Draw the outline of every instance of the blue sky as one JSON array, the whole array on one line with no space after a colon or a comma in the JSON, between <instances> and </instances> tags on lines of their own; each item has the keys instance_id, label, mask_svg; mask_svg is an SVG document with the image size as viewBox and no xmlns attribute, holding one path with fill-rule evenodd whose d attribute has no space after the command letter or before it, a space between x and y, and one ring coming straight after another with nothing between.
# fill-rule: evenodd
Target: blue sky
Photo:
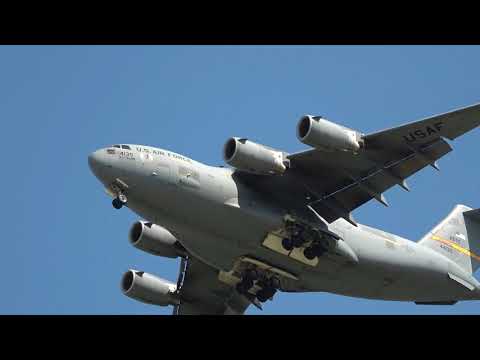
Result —
<instances>
[{"instance_id":1,"label":"blue sky","mask_svg":"<svg viewBox=\"0 0 480 360\"><path fill-rule=\"evenodd\" d=\"M212 165L222 165L221 149L228 136L240 136L291 152L307 148L295 137L295 126L300 116L307 113L317 114L367 133L474 103L480 102L480 48L476 46L0 46L0 120L2 125L3 169L0 183L3 190L1 260L3 294L0 298L0 314L170 314L172 309L144 305L122 295L119 286L122 273L131 266L176 281L179 260L158 258L135 249L128 243L127 232L137 216L126 209L114 211L107 196L87 166L87 155L96 149L112 143L138 143L166 148ZM427 168L410 179L411 193L395 188L386 193L390 208L372 202L353 212L356 220L414 240L418 239L459 203L480 207L478 151L480 133L478 129L452 142L455 150L439 162L442 172ZM263 312L251 307L248 314L480 314L480 303L466 302L450 307L419 307L409 303L388 302L349 298L324 293L308 294L279 294L273 302L268 302Z\"/></svg>"}]
</instances>

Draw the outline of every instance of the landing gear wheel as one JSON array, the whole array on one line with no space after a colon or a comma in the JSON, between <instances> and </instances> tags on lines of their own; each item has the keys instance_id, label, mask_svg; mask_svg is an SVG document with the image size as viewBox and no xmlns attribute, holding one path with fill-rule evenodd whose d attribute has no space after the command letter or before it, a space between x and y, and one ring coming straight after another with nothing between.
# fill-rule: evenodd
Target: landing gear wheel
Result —
<instances>
[{"instance_id":1,"label":"landing gear wheel","mask_svg":"<svg viewBox=\"0 0 480 360\"><path fill-rule=\"evenodd\" d=\"M319 257L323 255L327 250L322 244L318 244L318 243L310 246L304 250L304 255L307 259L312 260L316 257Z\"/></svg>"},{"instance_id":2,"label":"landing gear wheel","mask_svg":"<svg viewBox=\"0 0 480 360\"><path fill-rule=\"evenodd\" d=\"M258 280L259 276L259 274L257 270L255 269L249 269L245 271L245 278L250 279L253 281Z\"/></svg>"},{"instance_id":3,"label":"landing gear wheel","mask_svg":"<svg viewBox=\"0 0 480 360\"><path fill-rule=\"evenodd\" d=\"M282 246L286 251L290 251L294 248L292 240L288 238L283 238L282 241Z\"/></svg>"},{"instance_id":4,"label":"landing gear wheel","mask_svg":"<svg viewBox=\"0 0 480 360\"><path fill-rule=\"evenodd\" d=\"M298 248L302 246L304 242L304 239L300 236L292 236L292 242L294 247Z\"/></svg>"},{"instance_id":5,"label":"landing gear wheel","mask_svg":"<svg viewBox=\"0 0 480 360\"><path fill-rule=\"evenodd\" d=\"M238 293L242 294L246 294L248 291L248 290L252 288L254 284L254 282L252 279L248 278L245 278L236 284L236 289Z\"/></svg>"},{"instance_id":6,"label":"landing gear wheel","mask_svg":"<svg viewBox=\"0 0 480 360\"><path fill-rule=\"evenodd\" d=\"M246 278L242 280L243 284L243 286L246 290L247 291L253 287L254 283L254 281L253 280L249 278Z\"/></svg>"},{"instance_id":7,"label":"landing gear wheel","mask_svg":"<svg viewBox=\"0 0 480 360\"><path fill-rule=\"evenodd\" d=\"M326 249L321 245L316 245L314 249L316 253L316 256L320 257L321 256L328 250Z\"/></svg>"},{"instance_id":8,"label":"landing gear wheel","mask_svg":"<svg viewBox=\"0 0 480 360\"><path fill-rule=\"evenodd\" d=\"M236 284L236 289L239 294L244 294L249 290L246 290L243 282L240 282Z\"/></svg>"},{"instance_id":9,"label":"landing gear wheel","mask_svg":"<svg viewBox=\"0 0 480 360\"><path fill-rule=\"evenodd\" d=\"M268 299L268 298L263 291L264 290L260 290L257 294L256 296L259 301L262 302L262 303L267 301Z\"/></svg>"},{"instance_id":10,"label":"landing gear wheel","mask_svg":"<svg viewBox=\"0 0 480 360\"><path fill-rule=\"evenodd\" d=\"M269 299L273 297L273 296L276 292L276 289L268 287L265 287L257 292L256 296L259 301L261 302L265 302Z\"/></svg>"},{"instance_id":11,"label":"landing gear wheel","mask_svg":"<svg viewBox=\"0 0 480 360\"><path fill-rule=\"evenodd\" d=\"M127 203L127 199L126 195L122 194L119 194L118 197L119 201L124 205Z\"/></svg>"},{"instance_id":12,"label":"landing gear wheel","mask_svg":"<svg viewBox=\"0 0 480 360\"><path fill-rule=\"evenodd\" d=\"M113 207L116 209L121 209L123 205L122 201L118 198L114 198L112 202Z\"/></svg>"},{"instance_id":13,"label":"landing gear wheel","mask_svg":"<svg viewBox=\"0 0 480 360\"><path fill-rule=\"evenodd\" d=\"M270 280L271 287L274 289L279 289L281 286L280 280L276 277L272 277Z\"/></svg>"},{"instance_id":14,"label":"landing gear wheel","mask_svg":"<svg viewBox=\"0 0 480 360\"><path fill-rule=\"evenodd\" d=\"M315 248L313 247L309 247L305 249L304 250L304 255L308 260L312 260L317 256L317 252Z\"/></svg>"}]
</instances>

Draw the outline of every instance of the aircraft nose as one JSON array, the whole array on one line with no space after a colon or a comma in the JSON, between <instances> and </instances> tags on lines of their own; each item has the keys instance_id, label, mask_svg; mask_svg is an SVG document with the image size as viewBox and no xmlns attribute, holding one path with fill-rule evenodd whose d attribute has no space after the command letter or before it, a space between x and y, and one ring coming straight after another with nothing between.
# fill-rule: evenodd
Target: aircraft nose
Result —
<instances>
[{"instance_id":1,"label":"aircraft nose","mask_svg":"<svg viewBox=\"0 0 480 360\"><path fill-rule=\"evenodd\" d=\"M92 153L88 156L88 163L91 170L97 177L100 175L102 169L106 167L108 164L106 156L104 149L100 149Z\"/></svg>"}]
</instances>

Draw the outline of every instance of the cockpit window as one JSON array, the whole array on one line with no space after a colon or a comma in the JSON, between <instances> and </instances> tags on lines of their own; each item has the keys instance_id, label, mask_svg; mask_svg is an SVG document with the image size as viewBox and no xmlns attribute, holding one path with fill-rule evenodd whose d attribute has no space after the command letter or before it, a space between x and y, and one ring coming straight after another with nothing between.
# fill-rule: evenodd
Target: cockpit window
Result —
<instances>
[{"instance_id":1,"label":"cockpit window","mask_svg":"<svg viewBox=\"0 0 480 360\"><path fill-rule=\"evenodd\" d=\"M126 149L131 150L130 146L126 145L122 145L121 147L122 149Z\"/></svg>"},{"instance_id":2,"label":"cockpit window","mask_svg":"<svg viewBox=\"0 0 480 360\"><path fill-rule=\"evenodd\" d=\"M112 147L119 148L120 148L120 145L112 145Z\"/></svg>"}]
</instances>

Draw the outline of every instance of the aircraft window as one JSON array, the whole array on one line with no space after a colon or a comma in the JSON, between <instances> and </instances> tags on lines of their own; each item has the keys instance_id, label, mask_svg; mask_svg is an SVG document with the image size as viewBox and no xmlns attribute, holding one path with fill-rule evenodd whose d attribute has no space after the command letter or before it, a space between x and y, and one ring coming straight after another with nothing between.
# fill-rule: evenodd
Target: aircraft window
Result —
<instances>
[{"instance_id":1,"label":"aircraft window","mask_svg":"<svg viewBox=\"0 0 480 360\"><path fill-rule=\"evenodd\" d=\"M122 145L122 147L121 145L122 149L126 149L131 150L130 146L126 145Z\"/></svg>"},{"instance_id":2,"label":"aircraft window","mask_svg":"<svg viewBox=\"0 0 480 360\"><path fill-rule=\"evenodd\" d=\"M112 147L119 148L120 148L120 145L112 145Z\"/></svg>"}]
</instances>

